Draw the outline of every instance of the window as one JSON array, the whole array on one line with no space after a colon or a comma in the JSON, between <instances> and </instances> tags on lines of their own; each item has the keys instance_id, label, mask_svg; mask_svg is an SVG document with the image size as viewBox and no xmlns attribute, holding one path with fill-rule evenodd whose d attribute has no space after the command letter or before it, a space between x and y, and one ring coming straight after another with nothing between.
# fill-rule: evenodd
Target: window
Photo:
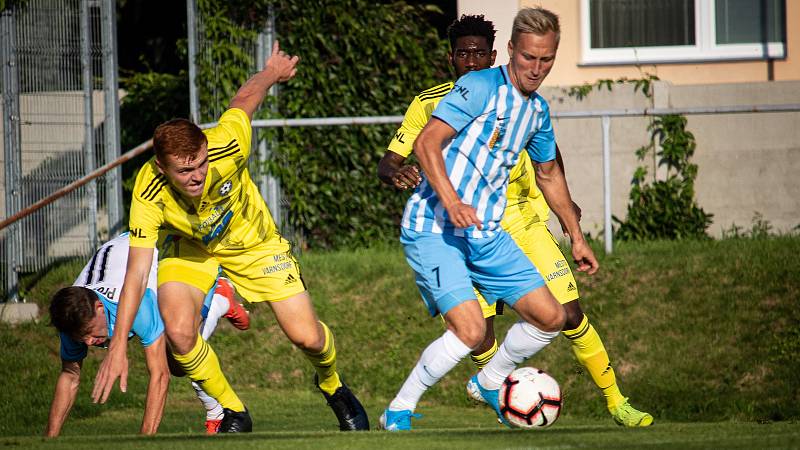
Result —
<instances>
[{"instance_id":1,"label":"window","mask_svg":"<svg viewBox=\"0 0 800 450\"><path fill-rule=\"evenodd\" d=\"M581 0L583 64L616 64L661 63L726 60L785 58L785 0Z\"/></svg>"}]
</instances>

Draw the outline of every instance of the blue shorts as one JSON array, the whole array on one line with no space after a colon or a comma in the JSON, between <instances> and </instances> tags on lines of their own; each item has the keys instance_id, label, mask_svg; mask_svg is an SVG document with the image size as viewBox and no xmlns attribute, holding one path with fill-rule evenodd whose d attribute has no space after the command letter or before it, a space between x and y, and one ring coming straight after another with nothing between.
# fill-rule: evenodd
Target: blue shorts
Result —
<instances>
[{"instance_id":1,"label":"blue shorts","mask_svg":"<svg viewBox=\"0 0 800 450\"><path fill-rule=\"evenodd\" d=\"M546 284L544 280L528 258L504 230L489 238L473 238L426 232L417 232L401 228L401 241L407 261L414 271L417 285L431 315L446 314L449 310L463 302L476 299L473 286L479 290L490 305L500 300L512 307L520 297Z\"/></svg>"}]
</instances>

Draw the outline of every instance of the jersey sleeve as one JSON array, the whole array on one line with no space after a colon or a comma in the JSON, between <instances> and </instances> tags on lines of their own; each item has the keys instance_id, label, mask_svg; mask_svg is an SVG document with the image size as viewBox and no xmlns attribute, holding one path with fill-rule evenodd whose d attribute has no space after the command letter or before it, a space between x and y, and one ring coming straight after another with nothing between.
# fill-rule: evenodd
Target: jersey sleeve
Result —
<instances>
[{"instance_id":1,"label":"jersey sleeve","mask_svg":"<svg viewBox=\"0 0 800 450\"><path fill-rule=\"evenodd\" d=\"M413 143L430 118L418 96L417 95L409 106L406 112L402 123L400 127L396 132L388 147L389 150L403 157L407 158L413 151Z\"/></svg>"},{"instance_id":2,"label":"jersey sleeve","mask_svg":"<svg viewBox=\"0 0 800 450\"><path fill-rule=\"evenodd\" d=\"M536 130L526 146L528 154L533 162L540 163L551 161L556 158L556 144L554 132L551 121L549 106L541 97L536 100L541 106L541 111L533 118L539 122L535 126Z\"/></svg>"},{"instance_id":3,"label":"jersey sleeve","mask_svg":"<svg viewBox=\"0 0 800 450\"><path fill-rule=\"evenodd\" d=\"M491 79L487 78L487 71L470 72L460 78L455 84L453 88L440 102L432 115L450 125L457 133L484 112L489 101L492 86Z\"/></svg>"},{"instance_id":4,"label":"jersey sleeve","mask_svg":"<svg viewBox=\"0 0 800 450\"><path fill-rule=\"evenodd\" d=\"M133 192L129 217L129 243L131 247L154 248L158 238L158 232L164 220L163 205L160 201L160 194L167 184L167 178L152 169L154 162L148 162L140 171L137 177Z\"/></svg>"},{"instance_id":5,"label":"jersey sleeve","mask_svg":"<svg viewBox=\"0 0 800 450\"><path fill-rule=\"evenodd\" d=\"M75 341L65 333L59 332L60 338L60 355L62 360L74 362L81 361L86 358L88 351L88 346L84 343Z\"/></svg>"},{"instance_id":6,"label":"jersey sleeve","mask_svg":"<svg viewBox=\"0 0 800 450\"><path fill-rule=\"evenodd\" d=\"M216 126L204 131L209 141L209 162L239 153L243 156L242 160L243 164L247 164L251 149L252 126L249 118L243 110L236 108L231 108L224 112L220 118Z\"/></svg>"},{"instance_id":7,"label":"jersey sleeve","mask_svg":"<svg viewBox=\"0 0 800 450\"><path fill-rule=\"evenodd\" d=\"M146 289L139 308L134 320L131 330L135 335L139 337L143 347L147 347L162 335L164 331L164 324L159 312L155 291L150 289Z\"/></svg>"}]
</instances>

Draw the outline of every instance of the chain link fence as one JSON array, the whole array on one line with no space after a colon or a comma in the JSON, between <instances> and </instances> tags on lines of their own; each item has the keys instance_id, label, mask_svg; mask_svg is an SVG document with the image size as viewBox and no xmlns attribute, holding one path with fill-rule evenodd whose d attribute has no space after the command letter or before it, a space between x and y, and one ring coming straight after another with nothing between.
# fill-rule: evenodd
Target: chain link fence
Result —
<instances>
[{"instance_id":1,"label":"chain link fence","mask_svg":"<svg viewBox=\"0 0 800 450\"><path fill-rule=\"evenodd\" d=\"M31 0L21 6L4 11L0 20L2 47L2 163L4 168L0 185L4 191L0 208L4 218L43 198L119 155L118 120L114 34L115 9L113 0ZM109 204L118 212L122 196L117 173L112 173L81 188L4 229L0 236L2 252L3 299L14 300L18 298L18 273L38 271L66 258L90 255L99 242L119 227L119 212L109 215ZM112 80L108 79L107 64L112 64Z\"/></svg>"}]
</instances>

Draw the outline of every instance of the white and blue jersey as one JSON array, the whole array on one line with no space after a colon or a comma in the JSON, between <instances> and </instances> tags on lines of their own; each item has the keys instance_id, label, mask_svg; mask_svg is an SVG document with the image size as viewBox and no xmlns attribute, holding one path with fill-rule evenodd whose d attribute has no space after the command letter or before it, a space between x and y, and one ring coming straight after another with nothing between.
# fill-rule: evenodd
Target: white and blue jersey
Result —
<instances>
[{"instance_id":1,"label":"white and blue jersey","mask_svg":"<svg viewBox=\"0 0 800 450\"><path fill-rule=\"evenodd\" d=\"M108 338L113 336L117 314L118 303L125 277L129 247L129 236L126 232L102 245L83 269L73 284L92 290L103 304L107 322ZM147 286L127 339L137 336L144 348L150 345L164 333L164 324L159 311L157 299L157 271L158 250L155 248ZM61 358L66 361L76 361L83 360L87 354L88 347L85 343L76 341L64 333L60 333L61 341ZM204 320L207 316L216 286L215 284L206 296L201 314Z\"/></svg>"},{"instance_id":2,"label":"white and blue jersey","mask_svg":"<svg viewBox=\"0 0 800 450\"><path fill-rule=\"evenodd\" d=\"M117 305L124 281L126 271L129 242L128 234L124 233L101 246L83 269L73 284L94 291L98 298L103 304L108 326L108 338L112 338L117 314ZM156 294L157 284L157 254L154 254L153 262L145 292L133 323L129 337L137 336L144 347L151 345L164 331L164 325L159 312ZM79 361L86 357L88 347L85 343L76 341L64 333L60 333L61 341L61 359L68 361Z\"/></svg>"},{"instance_id":3,"label":"white and blue jersey","mask_svg":"<svg viewBox=\"0 0 800 450\"><path fill-rule=\"evenodd\" d=\"M136 315L128 338L135 336L139 338L143 347L147 347L157 340L164 332L164 325L159 312L155 291L147 288ZM87 354L88 347L85 343L76 341L64 333L60 333L61 341L61 359L67 361L79 361L84 359ZM103 304L108 326L108 338L113 337L117 312L117 302L109 299L98 292L94 291Z\"/></svg>"},{"instance_id":4,"label":"white and blue jersey","mask_svg":"<svg viewBox=\"0 0 800 450\"><path fill-rule=\"evenodd\" d=\"M506 191L510 169L517 163L520 152L525 148L534 162L547 162L555 159L555 140L547 102L537 92L526 98L511 84L506 66L468 73L459 79L452 90L442 100L433 113L434 117L445 122L457 132L442 152L448 177L461 200L475 208L483 229L479 230L475 226L465 229L457 228L449 221L444 207L424 175L421 183L407 202L402 221L402 227L412 231L440 233L479 238L489 237L499 232L506 201Z\"/></svg>"}]
</instances>

